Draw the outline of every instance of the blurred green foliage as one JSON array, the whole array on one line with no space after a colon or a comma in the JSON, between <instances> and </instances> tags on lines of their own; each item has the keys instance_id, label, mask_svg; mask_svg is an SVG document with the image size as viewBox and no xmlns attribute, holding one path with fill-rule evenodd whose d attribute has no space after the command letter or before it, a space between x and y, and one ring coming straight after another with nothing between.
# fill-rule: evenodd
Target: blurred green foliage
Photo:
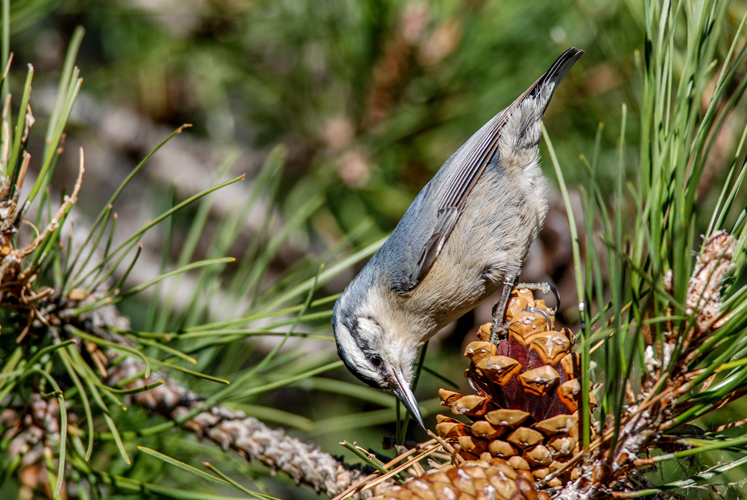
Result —
<instances>
[{"instance_id":1,"label":"blurred green foliage","mask_svg":"<svg viewBox=\"0 0 747 500\"><path fill-rule=\"evenodd\" d=\"M195 131L217 141L235 141L257 149L283 141L290 146L290 173L285 180L287 196L323 189L340 228L349 232L363 217L372 216L382 231L390 230L419 190L446 158L472 133L525 89L563 49L575 44L587 52L554 101L546 121L572 185L585 177L576 156L591 149L598 122L613 124L605 130L604 149L614 146L621 103L635 100L633 50L641 48L640 6L632 2L545 0L528 2L442 1L438 2L358 1L327 0L316 2L280 1L168 2L93 2L76 0L62 3L40 23L18 36L23 57L46 49L38 29L51 30L63 41L78 23L87 29L78 64L87 72L86 89L100 102L134 107L147 116L176 126L185 122L195 123Z\"/></svg>"}]
</instances>

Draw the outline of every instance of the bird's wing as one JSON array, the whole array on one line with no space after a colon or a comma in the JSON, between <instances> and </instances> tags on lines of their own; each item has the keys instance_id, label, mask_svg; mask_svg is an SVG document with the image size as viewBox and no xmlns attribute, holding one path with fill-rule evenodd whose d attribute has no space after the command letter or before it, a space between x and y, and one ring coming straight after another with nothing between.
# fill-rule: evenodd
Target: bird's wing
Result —
<instances>
[{"instance_id":1,"label":"bird's wing","mask_svg":"<svg viewBox=\"0 0 747 500\"><path fill-rule=\"evenodd\" d=\"M502 111L476 133L446 162L437 175L424 190L430 188L436 190L433 194L436 198L435 206L421 199L419 210L422 216L424 210L430 212L427 216L431 231L415 239L426 240L421 248L410 248L407 252L418 260L401 263L406 267L397 277L396 289L403 292L409 291L423 279L439 255L461 215L465 203L478 180L497 151L503 127L513 112L527 97L535 95L546 82L557 85L584 51L572 47L562 54L545 74L541 77L507 108ZM414 220L409 226L411 229L423 221ZM435 221L431 217L435 208ZM399 235L401 238L413 235ZM424 198L423 192L418 198Z\"/></svg>"}]
</instances>

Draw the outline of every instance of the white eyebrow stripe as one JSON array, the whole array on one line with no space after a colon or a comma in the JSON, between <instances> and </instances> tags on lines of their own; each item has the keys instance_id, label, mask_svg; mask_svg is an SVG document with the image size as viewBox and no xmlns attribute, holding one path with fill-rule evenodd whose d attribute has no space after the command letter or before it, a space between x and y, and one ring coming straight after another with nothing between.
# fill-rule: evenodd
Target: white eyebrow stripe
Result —
<instances>
[{"instance_id":1,"label":"white eyebrow stripe","mask_svg":"<svg viewBox=\"0 0 747 500\"><path fill-rule=\"evenodd\" d=\"M357 340L360 347L363 348L363 345L373 350L378 340L380 340L383 332L380 326L374 321L365 317L357 319Z\"/></svg>"}]
</instances>

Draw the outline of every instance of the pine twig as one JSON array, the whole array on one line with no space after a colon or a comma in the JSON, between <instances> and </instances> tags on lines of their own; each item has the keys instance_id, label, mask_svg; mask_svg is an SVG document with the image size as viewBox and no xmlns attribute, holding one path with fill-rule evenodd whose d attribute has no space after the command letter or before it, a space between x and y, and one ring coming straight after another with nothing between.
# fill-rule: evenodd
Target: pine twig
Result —
<instances>
[{"instance_id":1,"label":"pine twig","mask_svg":"<svg viewBox=\"0 0 747 500\"><path fill-rule=\"evenodd\" d=\"M181 423L182 427L221 446L225 450L233 449L249 460L256 460L269 467L274 472L281 471L289 475L296 483L311 486L317 491L334 497L365 476L361 470L350 468L329 454L322 452L318 445L287 436L282 429L272 429L257 419L223 407L217 406L208 409ZM202 403L202 398L171 379L153 372L149 378L140 378L129 384L128 388L140 387L160 380L164 382L161 386L129 396L132 402L170 419L177 421ZM144 371L145 367L141 361L131 357L109 370L108 383L112 385ZM373 495L369 494L358 498L367 498Z\"/></svg>"}]
</instances>

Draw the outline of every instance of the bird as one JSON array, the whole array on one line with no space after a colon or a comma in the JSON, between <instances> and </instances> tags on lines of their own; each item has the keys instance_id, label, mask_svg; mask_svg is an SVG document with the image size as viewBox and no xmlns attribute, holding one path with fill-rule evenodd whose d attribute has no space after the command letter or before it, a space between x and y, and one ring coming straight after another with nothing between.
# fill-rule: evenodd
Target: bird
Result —
<instances>
[{"instance_id":1,"label":"bird","mask_svg":"<svg viewBox=\"0 0 747 500\"><path fill-rule=\"evenodd\" d=\"M410 386L413 378L415 361L423 344L439 330L475 307L503 286L500 299L493 311L494 321L491 341L498 342L507 329L502 322L510 293L516 284L531 244L541 230L548 210L547 183L539 164L539 143L543 116L556 88L584 51L572 46L562 54L543 75L511 104L496 115L467 140L446 162L419 193L389 237L339 297L333 309L332 324L339 356L350 372L363 382L375 388L393 392L416 421L425 429L419 406Z\"/></svg>"}]
</instances>

